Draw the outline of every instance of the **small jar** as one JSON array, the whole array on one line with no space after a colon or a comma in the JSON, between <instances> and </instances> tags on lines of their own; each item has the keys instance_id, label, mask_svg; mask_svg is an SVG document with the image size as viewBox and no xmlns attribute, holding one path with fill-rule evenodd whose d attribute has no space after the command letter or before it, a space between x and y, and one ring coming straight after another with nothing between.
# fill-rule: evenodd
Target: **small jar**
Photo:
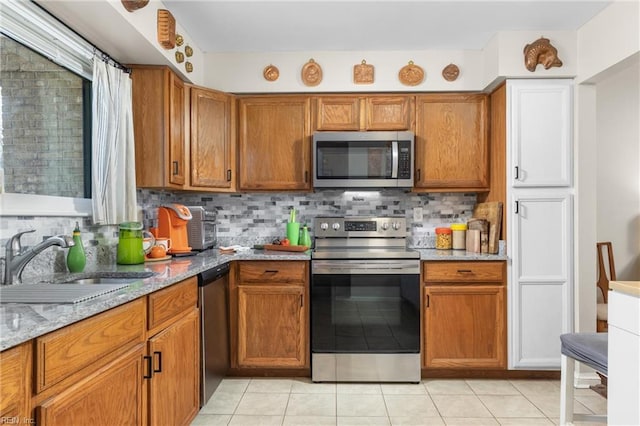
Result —
<instances>
[{"instance_id":1,"label":"small jar","mask_svg":"<svg viewBox=\"0 0 640 426\"><path fill-rule=\"evenodd\" d=\"M449 228L441 228L435 228L436 236L436 249L445 250L450 250L452 247L452 230Z\"/></svg>"},{"instance_id":2,"label":"small jar","mask_svg":"<svg viewBox=\"0 0 640 426\"><path fill-rule=\"evenodd\" d=\"M464 250L466 247L466 238L467 224L451 224L452 236L452 248L455 250Z\"/></svg>"}]
</instances>

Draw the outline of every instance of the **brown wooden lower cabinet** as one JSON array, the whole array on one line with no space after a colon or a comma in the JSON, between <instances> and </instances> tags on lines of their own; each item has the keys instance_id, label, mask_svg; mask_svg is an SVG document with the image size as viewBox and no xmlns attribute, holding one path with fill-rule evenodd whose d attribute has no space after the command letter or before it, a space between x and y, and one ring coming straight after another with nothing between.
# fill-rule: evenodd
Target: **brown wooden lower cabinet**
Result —
<instances>
[{"instance_id":1,"label":"brown wooden lower cabinet","mask_svg":"<svg viewBox=\"0 0 640 426\"><path fill-rule=\"evenodd\" d=\"M424 261L422 269L422 278L424 282L423 307L423 368L432 369L507 369L507 350L505 261Z\"/></svg>"},{"instance_id":2,"label":"brown wooden lower cabinet","mask_svg":"<svg viewBox=\"0 0 640 426\"><path fill-rule=\"evenodd\" d=\"M304 288L299 286L238 286L238 367L304 367L306 362L306 340L308 334L306 328L307 303L304 299Z\"/></svg>"},{"instance_id":3,"label":"brown wooden lower cabinet","mask_svg":"<svg viewBox=\"0 0 640 426\"><path fill-rule=\"evenodd\" d=\"M149 380L149 425L188 425L199 412L199 375L200 371L199 332L199 310L195 307L186 316L148 340L148 356L151 356L152 376Z\"/></svg>"},{"instance_id":4,"label":"brown wooden lower cabinet","mask_svg":"<svg viewBox=\"0 0 640 426\"><path fill-rule=\"evenodd\" d=\"M37 338L0 354L0 407L3 418L30 419L35 415L39 425L106 425L189 425L199 411L200 391L200 338L199 311L197 305L197 281L194 277Z\"/></svg>"},{"instance_id":5,"label":"brown wooden lower cabinet","mask_svg":"<svg viewBox=\"0 0 640 426\"><path fill-rule=\"evenodd\" d=\"M32 418L30 399L32 383L31 376L32 378L32 342L25 342L25 343L0 353L0 417L5 423L9 421L8 419L18 419L22 422L26 419Z\"/></svg>"},{"instance_id":6,"label":"brown wooden lower cabinet","mask_svg":"<svg viewBox=\"0 0 640 426\"><path fill-rule=\"evenodd\" d=\"M89 425L93 426L130 425L146 425L144 406L145 397L144 368L143 356L145 351L145 344L139 344L135 348L56 395L46 400L36 409L38 426L59 425Z\"/></svg>"},{"instance_id":7,"label":"brown wooden lower cabinet","mask_svg":"<svg viewBox=\"0 0 640 426\"><path fill-rule=\"evenodd\" d=\"M308 298L309 268L309 261L244 261L235 263L232 273L230 284L231 363L233 369L246 369L246 371L285 369L300 371L309 367L309 302Z\"/></svg>"}]
</instances>

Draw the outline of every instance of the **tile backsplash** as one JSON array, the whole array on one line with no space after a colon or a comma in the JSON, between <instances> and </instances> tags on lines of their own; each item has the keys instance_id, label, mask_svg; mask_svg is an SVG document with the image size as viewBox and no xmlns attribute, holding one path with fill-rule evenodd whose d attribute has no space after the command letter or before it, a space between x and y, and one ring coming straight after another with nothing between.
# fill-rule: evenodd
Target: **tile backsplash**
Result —
<instances>
[{"instance_id":1,"label":"tile backsplash","mask_svg":"<svg viewBox=\"0 0 640 426\"><path fill-rule=\"evenodd\" d=\"M138 190L138 203L142 209L146 227L155 226L157 217L157 207L163 204L174 202L186 205L202 205L205 209L217 212L218 234L219 245L241 244L246 245L269 242L273 238L283 236L290 209L296 208L298 221L302 224L307 223L313 237L312 220L318 216L344 215L353 216L401 216L407 219L409 235L409 246L414 247L434 247L433 228L440 225L466 221L471 218L476 201L476 193L436 193L424 194L410 193L400 190L368 191L318 190L314 193L246 194L189 194L158 191ZM416 206L423 209L423 221L414 221L413 211Z\"/></svg>"},{"instance_id":2,"label":"tile backsplash","mask_svg":"<svg viewBox=\"0 0 640 426\"><path fill-rule=\"evenodd\" d=\"M347 215L352 216L401 216L407 219L410 247L423 248L433 248L435 239L433 227L459 222L465 222L471 218L476 201L476 193L432 193L426 194L408 193L401 190L365 191L321 190L311 193L287 193L213 194L177 193L140 189L137 193L140 217L146 228L157 225L157 207L173 202L188 205L201 205L207 209L217 212L218 234L218 245L238 244L247 246L270 242L274 237L283 237L290 210L295 207L299 223L307 223L313 237L312 221L315 216ZM94 226L89 218L28 216L4 217L0 222L0 255L3 259L0 275L4 273L5 246L9 238L17 232L32 229L36 232L23 235L22 242L25 247L33 246L49 236L61 234L71 234L77 220L80 224L88 265L114 264L117 241L117 225ZM66 272L66 249L51 247L39 254L25 269L23 274L25 278L51 272ZM414 221L413 210L417 207L423 208L423 221Z\"/></svg>"}]
</instances>

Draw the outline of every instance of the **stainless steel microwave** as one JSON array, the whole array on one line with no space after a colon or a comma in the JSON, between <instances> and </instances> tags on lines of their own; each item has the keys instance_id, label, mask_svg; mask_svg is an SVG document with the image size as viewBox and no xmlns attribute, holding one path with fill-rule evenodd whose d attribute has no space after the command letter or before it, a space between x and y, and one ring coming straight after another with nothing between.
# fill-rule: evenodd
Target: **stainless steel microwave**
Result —
<instances>
[{"instance_id":1,"label":"stainless steel microwave","mask_svg":"<svg viewBox=\"0 0 640 426\"><path fill-rule=\"evenodd\" d=\"M414 132L402 131L381 131L359 132L316 132L313 136L313 188L409 188L413 187L414 163Z\"/></svg>"}]
</instances>

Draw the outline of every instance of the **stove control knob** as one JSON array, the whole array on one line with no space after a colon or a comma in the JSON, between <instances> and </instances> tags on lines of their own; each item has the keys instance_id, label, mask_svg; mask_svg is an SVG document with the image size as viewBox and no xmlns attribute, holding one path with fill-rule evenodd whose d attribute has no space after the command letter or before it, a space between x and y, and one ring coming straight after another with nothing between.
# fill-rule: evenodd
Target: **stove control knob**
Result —
<instances>
[{"instance_id":1,"label":"stove control knob","mask_svg":"<svg viewBox=\"0 0 640 426\"><path fill-rule=\"evenodd\" d=\"M381 226L383 231L384 230L386 231L387 229L388 231L389 225L386 221L384 224L383 222Z\"/></svg>"},{"instance_id":2,"label":"stove control knob","mask_svg":"<svg viewBox=\"0 0 640 426\"><path fill-rule=\"evenodd\" d=\"M327 230L329 226L328 223L324 222L320 224L320 229L323 230Z\"/></svg>"},{"instance_id":3,"label":"stove control knob","mask_svg":"<svg viewBox=\"0 0 640 426\"><path fill-rule=\"evenodd\" d=\"M396 222L395 221L392 225L392 228L395 230L399 230L400 228L400 223Z\"/></svg>"},{"instance_id":4,"label":"stove control knob","mask_svg":"<svg viewBox=\"0 0 640 426\"><path fill-rule=\"evenodd\" d=\"M340 223L336 223L338 222L334 223L333 222L332 228L334 231L338 231L340 228Z\"/></svg>"}]
</instances>

